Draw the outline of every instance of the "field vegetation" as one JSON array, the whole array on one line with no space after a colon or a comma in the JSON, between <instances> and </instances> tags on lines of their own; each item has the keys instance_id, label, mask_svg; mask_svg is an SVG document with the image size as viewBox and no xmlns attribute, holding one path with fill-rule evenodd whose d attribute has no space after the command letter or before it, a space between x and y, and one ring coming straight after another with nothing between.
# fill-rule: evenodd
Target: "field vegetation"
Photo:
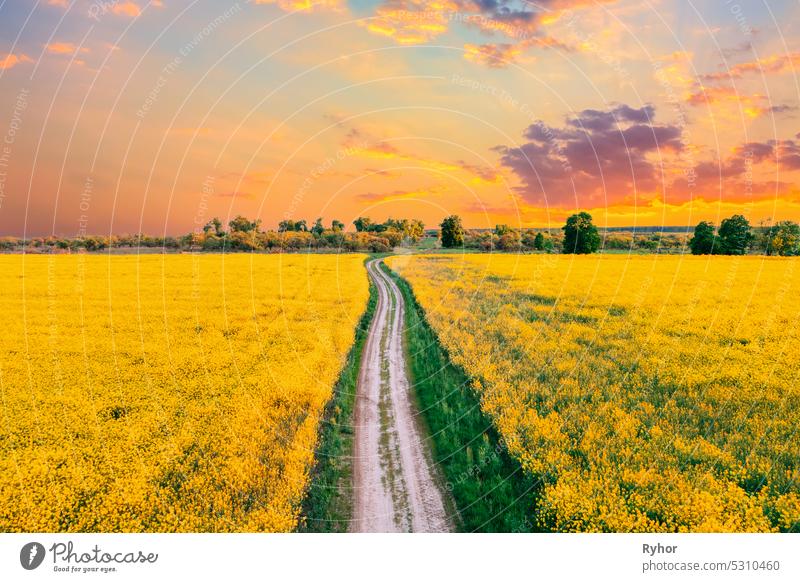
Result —
<instances>
[{"instance_id":1,"label":"field vegetation","mask_svg":"<svg viewBox=\"0 0 800 582\"><path fill-rule=\"evenodd\" d=\"M368 282L362 256L301 255L51 256L0 256L0 305L6 326L0 338L0 394L3 400L0 427L0 531L112 532L231 531L290 531L297 527L324 410L353 342L355 328L368 302Z\"/></svg>"},{"instance_id":2,"label":"field vegetation","mask_svg":"<svg viewBox=\"0 0 800 582\"><path fill-rule=\"evenodd\" d=\"M327 405L323 419L311 479L303 505L303 514L299 531L319 533L343 533L349 530L353 514L353 461L355 433L354 424L354 414L359 373L369 329L377 307L378 293L375 285L371 283L368 305L356 330L355 340L335 388L333 397Z\"/></svg>"},{"instance_id":3,"label":"field vegetation","mask_svg":"<svg viewBox=\"0 0 800 582\"><path fill-rule=\"evenodd\" d=\"M536 528L553 531L712 531L716 532L797 531L800 518L800 357L800 270L792 259L756 257L513 255L451 255L389 257L387 264L409 282L427 320L454 364L468 373L482 410L492 421L507 451L540 486L537 498L526 510Z\"/></svg>"},{"instance_id":4,"label":"field vegetation","mask_svg":"<svg viewBox=\"0 0 800 582\"><path fill-rule=\"evenodd\" d=\"M416 300L408 283L386 268L398 285L405 300L406 347L409 357L409 369L413 392L431 437L433 454L445 480L444 486L454 500L459 515L456 526L460 532L536 532L537 526L528 511L540 486L532 476L522 471L520 465L509 456L491 420L481 409L479 398L473 390L469 377L462 369L451 362L427 322L423 310Z\"/></svg>"},{"instance_id":5,"label":"field vegetation","mask_svg":"<svg viewBox=\"0 0 800 582\"><path fill-rule=\"evenodd\" d=\"M335 253L387 252L396 246L416 244L424 234L424 224L416 219L389 219L384 222L374 222L366 216L354 220L355 232L345 232L345 224L335 219L326 227L320 217L311 225L305 220L282 220L276 230L262 230L260 219L251 220L243 216L237 216L225 224L215 217L202 227L181 236L153 236L144 234L128 235L85 235L73 238L52 236L30 238L0 237L0 252L18 252L62 254L80 252L137 252L158 251L170 253L185 251L198 252L256 252L260 253L303 252Z\"/></svg>"}]
</instances>

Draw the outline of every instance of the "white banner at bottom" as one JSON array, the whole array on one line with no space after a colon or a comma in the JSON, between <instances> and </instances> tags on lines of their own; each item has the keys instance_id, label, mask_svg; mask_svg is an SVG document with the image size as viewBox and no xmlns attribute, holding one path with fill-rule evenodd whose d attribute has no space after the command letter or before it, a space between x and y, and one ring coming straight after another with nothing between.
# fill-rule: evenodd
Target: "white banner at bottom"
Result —
<instances>
[{"instance_id":1,"label":"white banner at bottom","mask_svg":"<svg viewBox=\"0 0 800 582\"><path fill-rule=\"evenodd\" d=\"M275 580L366 581L395 580L419 581L593 580L800 581L800 535L785 534L400 534L49 534L1 534L0 539L0 581L78 580L141 581L209 579L236 580Z\"/></svg>"}]
</instances>

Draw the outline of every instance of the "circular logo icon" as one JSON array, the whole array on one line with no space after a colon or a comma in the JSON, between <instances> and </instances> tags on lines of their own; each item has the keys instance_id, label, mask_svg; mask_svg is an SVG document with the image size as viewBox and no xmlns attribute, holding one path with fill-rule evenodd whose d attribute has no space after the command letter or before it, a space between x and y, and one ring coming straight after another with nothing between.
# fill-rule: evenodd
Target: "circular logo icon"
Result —
<instances>
[{"instance_id":1,"label":"circular logo icon","mask_svg":"<svg viewBox=\"0 0 800 582\"><path fill-rule=\"evenodd\" d=\"M30 542L23 546L20 553L20 562L23 568L27 570L33 570L40 566L45 557L45 549L43 545L37 542Z\"/></svg>"}]
</instances>

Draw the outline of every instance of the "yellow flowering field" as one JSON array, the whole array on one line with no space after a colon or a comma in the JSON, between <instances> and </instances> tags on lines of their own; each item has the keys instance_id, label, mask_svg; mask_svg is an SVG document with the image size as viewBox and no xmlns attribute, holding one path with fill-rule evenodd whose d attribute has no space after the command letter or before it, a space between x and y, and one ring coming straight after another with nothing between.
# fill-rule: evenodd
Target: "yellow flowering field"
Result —
<instances>
[{"instance_id":1,"label":"yellow flowering field","mask_svg":"<svg viewBox=\"0 0 800 582\"><path fill-rule=\"evenodd\" d=\"M511 453L542 486L531 515L542 528L558 531L798 531L800 524L800 263L791 258L737 257L514 255L395 256L387 263L409 282L429 321L453 360L472 377L484 410L496 426Z\"/></svg>"},{"instance_id":2,"label":"yellow flowering field","mask_svg":"<svg viewBox=\"0 0 800 582\"><path fill-rule=\"evenodd\" d=\"M354 337L354 330L368 300L368 282L361 255L250 255L34 256L0 255L2 331L0 338L0 531L288 531L296 526L316 443L319 421Z\"/></svg>"}]
</instances>

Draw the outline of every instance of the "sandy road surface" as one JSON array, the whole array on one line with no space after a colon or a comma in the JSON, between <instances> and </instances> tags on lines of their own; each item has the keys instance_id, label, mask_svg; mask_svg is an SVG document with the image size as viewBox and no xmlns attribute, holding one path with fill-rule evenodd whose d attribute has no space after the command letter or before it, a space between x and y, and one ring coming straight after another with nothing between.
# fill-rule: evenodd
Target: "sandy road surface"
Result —
<instances>
[{"instance_id":1,"label":"sandy road surface","mask_svg":"<svg viewBox=\"0 0 800 582\"><path fill-rule=\"evenodd\" d=\"M379 292L376 311L364 349L358 383L355 416L354 483L354 513L351 530L358 532L443 532L453 530L445 508L444 495L435 478L416 417L417 412L411 396L403 347L404 303L402 295L396 284L379 267L379 259L368 263L368 271Z\"/></svg>"}]
</instances>

